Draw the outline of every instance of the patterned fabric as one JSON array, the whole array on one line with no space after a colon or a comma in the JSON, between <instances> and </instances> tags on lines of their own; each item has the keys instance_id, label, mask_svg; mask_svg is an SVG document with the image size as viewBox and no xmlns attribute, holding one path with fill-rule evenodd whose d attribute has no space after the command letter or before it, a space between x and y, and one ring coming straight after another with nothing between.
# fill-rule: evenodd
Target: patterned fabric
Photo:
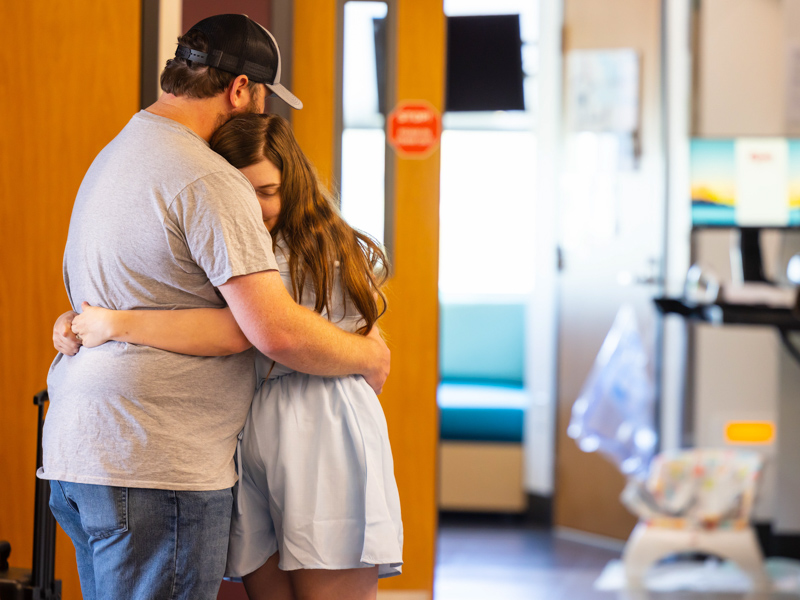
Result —
<instances>
[{"instance_id":1,"label":"patterned fabric","mask_svg":"<svg viewBox=\"0 0 800 600\"><path fill-rule=\"evenodd\" d=\"M739 529L747 526L752 509L763 462L761 455L754 451L731 449L698 449L663 453L654 459L647 479L643 481L632 480L622 493L622 502L639 518L653 525L674 528L730 528Z\"/></svg>"}]
</instances>

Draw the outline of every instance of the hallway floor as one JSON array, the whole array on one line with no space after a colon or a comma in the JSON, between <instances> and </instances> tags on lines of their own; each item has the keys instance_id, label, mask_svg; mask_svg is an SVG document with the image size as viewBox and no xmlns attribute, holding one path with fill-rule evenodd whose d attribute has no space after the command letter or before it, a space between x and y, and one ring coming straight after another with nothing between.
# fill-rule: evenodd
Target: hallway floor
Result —
<instances>
[{"instance_id":1,"label":"hallway floor","mask_svg":"<svg viewBox=\"0 0 800 600\"><path fill-rule=\"evenodd\" d=\"M798 597L778 594L750 594L646 593L637 595L630 592L601 592L593 589L593 584L609 561L620 557L620 552L588 545L554 536L550 529L525 526L512 518L494 517L484 519L447 515L440 520L434 600L624 600L751 600L786 599Z\"/></svg>"}]
</instances>

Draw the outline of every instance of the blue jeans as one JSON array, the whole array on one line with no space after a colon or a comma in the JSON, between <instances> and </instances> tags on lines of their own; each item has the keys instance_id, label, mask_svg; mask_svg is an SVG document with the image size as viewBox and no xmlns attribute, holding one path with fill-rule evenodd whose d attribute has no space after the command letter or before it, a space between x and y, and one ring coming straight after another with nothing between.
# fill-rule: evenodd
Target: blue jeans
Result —
<instances>
[{"instance_id":1,"label":"blue jeans","mask_svg":"<svg viewBox=\"0 0 800 600\"><path fill-rule=\"evenodd\" d=\"M84 600L216 600L225 568L232 506L232 492L230 488L218 491L196 492L114 487L55 481L51 481L50 507L57 521L74 542Z\"/></svg>"}]
</instances>

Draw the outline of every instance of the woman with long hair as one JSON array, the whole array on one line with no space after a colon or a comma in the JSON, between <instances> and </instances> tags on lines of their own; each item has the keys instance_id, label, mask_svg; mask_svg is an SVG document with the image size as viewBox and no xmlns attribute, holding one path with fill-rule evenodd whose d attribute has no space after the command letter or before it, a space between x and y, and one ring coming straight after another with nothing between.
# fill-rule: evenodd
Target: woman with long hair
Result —
<instances>
[{"instance_id":1,"label":"woman with long hair","mask_svg":"<svg viewBox=\"0 0 800 600\"><path fill-rule=\"evenodd\" d=\"M326 378L298 373L256 352L258 386L238 447L239 478L232 521L227 576L242 576L250 599L300 600L375 599L378 578L399 574L402 566L402 523L386 423L378 398L361 376ZM277 115L246 114L232 119L214 134L210 146L242 172L255 189L285 284L296 300L346 330L367 334L387 307L382 288L388 273L384 251L372 238L350 227L341 217L333 198L321 185L309 160L301 151L287 122ZM110 341L146 345L187 354L215 357L249 345L228 309L150 310L116 311L84 305L82 313L74 317L72 328L87 348Z\"/></svg>"}]
</instances>

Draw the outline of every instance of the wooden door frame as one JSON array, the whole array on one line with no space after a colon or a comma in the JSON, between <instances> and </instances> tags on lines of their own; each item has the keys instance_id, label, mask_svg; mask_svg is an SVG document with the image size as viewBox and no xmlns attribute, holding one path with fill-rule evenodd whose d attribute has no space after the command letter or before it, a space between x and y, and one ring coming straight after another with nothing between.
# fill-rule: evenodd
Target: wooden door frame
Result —
<instances>
[{"instance_id":1,"label":"wooden door frame","mask_svg":"<svg viewBox=\"0 0 800 600\"><path fill-rule=\"evenodd\" d=\"M381 580L381 598L428 599L432 598L437 517L435 492L438 433L438 408L435 400L438 381L438 311L439 150L422 160L401 159L389 152L394 172L394 262L388 287L389 309L380 324L392 352L392 373L380 398L388 423L403 514L405 537L403 576ZM336 114L337 0L294 0L293 90L304 103L304 109L294 114L294 130L300 144L316 166L323 180L329 183L335 178ZM397 55L396 100L424 99L441 111L444 97L445 22L442 3L428 0L405 0L397 3Z\"/></svg>"}]
</instances>

